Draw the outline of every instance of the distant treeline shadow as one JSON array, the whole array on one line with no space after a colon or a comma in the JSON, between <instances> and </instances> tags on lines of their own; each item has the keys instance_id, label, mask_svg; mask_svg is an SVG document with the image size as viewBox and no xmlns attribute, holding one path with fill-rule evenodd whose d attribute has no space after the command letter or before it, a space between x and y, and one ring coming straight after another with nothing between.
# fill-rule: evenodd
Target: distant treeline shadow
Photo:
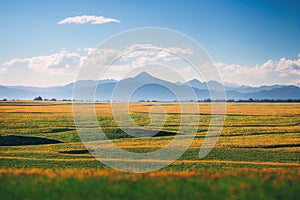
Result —
<instances>
[{"instance_id":1,"label":"distant treeline shadow","mask_svg":"<svg viewBox=\"0 0 300 200\"><path fill-rule=\"evenodd\" d=\"M30 145L34 145L47 144L51 144L62 143L61 141L52 139L38 137L26 136L21 136L10 135L6 136L0 136L0 146L13 146Z\"/></svg>"}]
</instances>

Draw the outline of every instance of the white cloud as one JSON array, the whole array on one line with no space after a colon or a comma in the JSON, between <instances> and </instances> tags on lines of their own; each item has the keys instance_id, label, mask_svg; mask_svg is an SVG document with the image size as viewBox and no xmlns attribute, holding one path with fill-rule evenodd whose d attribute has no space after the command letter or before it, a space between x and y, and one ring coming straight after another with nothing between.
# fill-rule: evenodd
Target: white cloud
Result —
<instances>
[{"instance_id":1,"label":"white cloud","mask_svg":"<svg viewBox=\"0 0 300 200\"><path fill-rule=\"evenodd\" d=\"M225 82L238 83L238 84L251 85L275 84L289 84L296 78L300 79L300 55L296 60L290 59L282 58L278 61L269 60L265 63L261 65L251 66L243 66L235 64L231 64L217 63L215 65L218 69Z\"/></svg>"},{"instance_id":2,"label":"white cloud","mask_svg":"<svg viewBox=\"0 0 300 200\"><path fill-rule=\"evenodd\" d=\"M27 58L17 58L4 63L4 68L1 69L7 71L8 68L18 64L22 64L26 66L31 70L35 72L46 72L56 74L63 73L67 70L75 69L79 67L84 61L86 58L86 56L82 56L77 53L68 52L68 51L63 50L58 53L47 55L33 57Z\"/></svg>"},{"instance_id":3,"label":"white cloud","mask_svg":"<svg viewBox=\"0 0 300 200\"><path fill-rule=\"evenodd\" d=\"M291 85L295 85L300 86L300 79L296 79L290 82Z\"/></svg>"},{"instance_id":4,"label":"white cloud","mask_svg":"<svg viewBox=\"0 0 300 200\"><path fill-rule=\"evenodd\" d=\"M68 17L58 22L57 24L72 24L70 23L78 24L82 24L89 23L94 25L99 24L109 23L111 22L120 23L120 21L116 19L103 17L103 16L81 15L83 16Z\"/></svg>"},{"instance_id":5,"label":"white cloud","mask_svg":"<svg viewBox=\"0 0 300 200\"><path fill-rule=\"evenodd\" d=\"M143 60L147 62L165 61L167 62L182 59L185 55L189 55L193 54L193 51L189 49L183 49L176 47L163 48L149 44L136 44L130 46L126 48L125 53L127 53L119 56L121 56L121 60L126 61L127 61L133 58L137 58L137 56L139 60ZM139 62L137 63L141 64L143 63Z\"/></svg>"},{"instance_id":6,"label":"white cloud","mask_svg":"<svg viewBox=\"0 0 300 200\"><path fill-rule=\"evenodd\" d=\"M82 48L84 49L78 49L74 52L63 50L57 53L46 55L36 56L24 58L16 58L6 62L0 68L0 75L7 77L2 80L14 79L14 80L23 79L20 75L21 72L26 73L26 76L31 75L32 80L36 79L36 81L43 76L50 79L55 80L55 75L74 77L75 78L80 68L84 63L88 66L92 66L95 71L94 73L97 77L96 70L102 68L99 66L106 66L112 59L117 58L123 53L115 49ZM108 74L113 75L109 78L121 77L121 74L136 67L138 67L148 63L164 61L165 62L169 62L175 59L179 59L180 57L172 55L169 51L178 54L191 54L193 51L186 49L182 49L174 47L164 49L153 45L148 45L138 44L129 46L126 50L131 49L130 53L123 56L123 60L119 59L110 66ZM27 80L26 84L30 86L30 80ZM18 74L18 78L14 75L14 74ZM144 48L148 47L148 49Z\"/></svg>"},{"instance_id":7,"label":"white cloud","mask_svg":"<svg viewBox=\"0 0 300 200\"><path fill-rule=\"evenodd\" d=\"M18 65L26 66L29 69L35 72L45 72L55 74L59 74L63 73L67 70L78 69L87 60L88 56L90 56L88 60L90 65L96 65L100 63L105 63L112 59L122 55L118 50L114 49L83 48L78 50L75 52L70 52L65 50L61 50L60 52L48 55L37 56L25 58L16 58L12 60L8 61L4 63L4 67L0 68L0 73L6 73L8 69ZM146 63L154 62L154 61L170 59L175 56L167 51L171 51L177 53L186 54L190 54L192 51L173 47L171 48L166 48L164 52L161 48L151 45L132 45L125 50L131 50L129 54L124 55L121 60L123 62L116 62L114 67L111 68L119 71L122 69L122 65L124 65L124 69L128 69L128 66L142 65ZM148 49L144 48L148 47Z\"/></svg>"},{"instance_id":8,"label":"white cloud","mask_svg":"<svg viewBox=\"0 0 300 200\"><path fill-rule=\"evenodd\" d=\"M130 65L113 65L109 68L112 69L114 71L125 71L130 69Z\"/></svg>"},{"instance_id":9,"label":"white cloud","mask_svg":"<svg viewBox=\"0 0 300 200\"><path fill-rule=\"evenodd\" d=\"M115 49L108 49L86 48L80 50L86 53L90 56L89 62L94 65L96 63L101 63L101 60L105 62L110 58L118 58L115 63L117 65L120 67L122 63L127 66L133 67L151 63L157 63L162 61L169 62L182 59L182 56L190 55L193 54L193 51L189 49L183 49L176 47L163 48L149 44L135 44L125 48L124 51L119 51ZM95 57L92 60L91 57Z\"/></svg>"},{"instance_id":10,"label":"white cloud","mask_svg":"<svg viewBox=\"0 0 300 200\"><path fill-rule=\"evenodd\" d=\"M7 68L0 68L0 74L6 74L7 72Z\"/></svg>"},{"instance_id":11,"label":"white cloud","mask_svg":"<svg viewBox=\"0 0 300 200\"><path fill-rule=\"evenodd\" d=\"M189 49L183 49L176 47L172 47L164 48L150 44L136 44L125 47L123 51L119 51L115 49L108 49L86 48L79 50L86 53L90 56L85 65L89 66L91 73L87 73L83 78L87 79L87 75L89 78L88 79L97 79L99 78L95 72L102 74L101 69L106 69L105 72L106 75L113 75L113 77L109 77L105 76L107 78L111 78L122 77L122 73L125 74L130 71L137 68L150 64L154 64L154 65L158 63L167 65L171 62L173 62L172 65L174 68L174 61L179 62L182 60L182 56L189 55L193 53L193 51ZM105 68L109 65L109 69ZM113 63L110 62L113 61Z\"/></svg>"}]
</instances>

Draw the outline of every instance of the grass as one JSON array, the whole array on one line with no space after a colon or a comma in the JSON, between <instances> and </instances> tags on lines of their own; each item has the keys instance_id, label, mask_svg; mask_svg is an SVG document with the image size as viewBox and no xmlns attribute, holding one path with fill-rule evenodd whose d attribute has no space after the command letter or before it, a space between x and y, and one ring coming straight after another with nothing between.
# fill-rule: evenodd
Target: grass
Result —
<instances>
[{"instance_id":1,"label":"grass","mask_svg":"<svg viewBox=\"0 0 300 200\"><path fill-rule=\"evenodd\" d=\"M84 198L91 199L98 198L113 199L117 198L128 199L142 198L189 199L203 198L224 199L296 199L300 194L300 103L227 103L227 111L226 120L220 137L214 149L203 159L199 160L198 153L209 125L210 117L210 103L198 103L200 111L200 121L197 134L189 149L177 160L170 165L158 171L145 174L131 174L115 171L99 162L86 150L77 133L73 119L72 106L69 102L49 102L15 101L13 102L0 102L0 158L0 193L1 199L57 199ZM97 118L107 136L117 146L131 152L147 152L156 150L163 147L172 141L174 132L178 131L180 120L180 107L178 103L131 103L129 110L133 121L146 129L155 128L155 124L148 128L150 121L148 112L151 106L160 104L168 114L163 128L162 135L155 137L134 138L120 130L112 116L110 103L97 103L96 108ZM98 148L112 148L107 142L98 138ZM45 139L51 141L59 141L62 143L50 144L40 144ZM14 138L9 142L17 146L10 146L1 139ZM190 109L185 115L198 115ZM119 160L115 162L132 162L134 161ZM143 160L139 162L154 162L150 160ZM30 143L26 143L26 139L30 138ZM184 133L181 139L185 140Z\"/></svg>"},{"instance_id":2,"label":"grass","mask_svg":"<svg viewBox=\"0 0 300 200\"><path fill-rule=\"evenodd\" d=\"M178 172L174 171L150 173L145 175L129 174L107 170L67 170L61 171L30 169L32 170L2 170L0 189L0 195L12 199L18 199L30 194L32 199L38 199L42 197L46 199L68 199L73 198L77 199L81 198L90 199L98 198L113 199L152 199L154 193L156 198L173 199L199 199L203 198L216 199L233 199L237 198L244 199L248 198L269 199L297 199L297 193L300 189L299 180L292 178L292 176L299 176L299 170L282 170L280 173L276 170L250 170L246 169L234 171L227 170L222 172L209 170L197 173L193 172ZM5 184L5 181L10 181L10 185ZM47 185L51 185L50 189Z\"/></svg>"}]
</instances>

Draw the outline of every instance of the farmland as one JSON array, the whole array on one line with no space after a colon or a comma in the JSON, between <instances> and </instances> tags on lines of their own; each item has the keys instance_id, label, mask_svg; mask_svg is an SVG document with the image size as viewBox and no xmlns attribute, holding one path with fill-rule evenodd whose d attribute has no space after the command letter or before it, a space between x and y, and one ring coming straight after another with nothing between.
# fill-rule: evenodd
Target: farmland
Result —
<instances>
[{"instance_id":1,"label":"farmland","mask_svg":"<svg viewBox=\"0 0 300 200\"><path fill-rule=\"evenodd\" d=\"M210 103L198 103L200 114L200 121L197 134L189 149L180 158L161 170L143 174L133 174L117 171L106 166L97 160L86 150L77 133L74 122L71 102L15 101L0 102L0 196L4 198L32 198L37 199L42 196L49 199L64 198L121 198L125 199L138 198L150 198L154 196L169 199L196 198L241 199L294 199L299 196L300 186L300 103L227 103L226 117L222 132L214 149L203 160L197 157L209 125L211 109ZM134 138L120 130L113 118L110 103L96 103L95 108L99 123L108 137L119 147L134 152L144 152L153 151L164 147L173 139L172 135L153 137ZM144 126L150 123L148 112L150 108L159 104L167 113L166 123L162 130L167 133L175 133L179 127L180 108L179 103L144 102L144 103L130 103L130 113L133 121L137 124ZM102 148L112 148L109 144L102 143ZM182 115L195 115L192 110ZM125 159L117 162L131 162ZM147 163L153 161L142 160ZM187 105L196 103L183 103Z\"/></svg>"}]
</instances>

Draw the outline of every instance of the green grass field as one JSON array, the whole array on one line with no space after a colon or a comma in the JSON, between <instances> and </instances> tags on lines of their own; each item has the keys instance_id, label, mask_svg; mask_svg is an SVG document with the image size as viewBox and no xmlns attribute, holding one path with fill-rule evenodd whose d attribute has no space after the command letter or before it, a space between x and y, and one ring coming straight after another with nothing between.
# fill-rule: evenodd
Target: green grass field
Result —
<instances>
[{"instance_id":1,"label":"green grass field","mask_svg":"<svg viewBox=\"0 0 300 200\"><path fill-rule=\"evenodd\" d=\"M227 103L227 111L226 120L220 137L214 149L203 159L198 159L198 153L209 125L210 113L210 103L199 103L200 113L200 122L197 134L194 141L188 150L179 159L168 166L158 171L144 174L131 174L114 170L104 165L98 161L86 150L77 133L73 119L72 104L65 102L49 102L16 101L12 102L0 102L0 199L78 199L82 198L95 199L129 199L136 198L151 199L155 198L174 199L268 199L297 199L300 193L300 103ZM172 134L158 137L134 138L121 131L115 122L111 112L109 103L97 103L96 108L98 120L108 137L120 147L129 151L140 152L154 151L165 146L173 139ZM161 103L162 107L168 112L167 119L163 129L164 133L173 133L177 131L179 126L180 109L178 103ZM149 123L148 111L153 104L160 103L130 103L130 113L134 122L143 126ZM182 113L187 116L198 113Z\"/></svg>"}]
</instances>

